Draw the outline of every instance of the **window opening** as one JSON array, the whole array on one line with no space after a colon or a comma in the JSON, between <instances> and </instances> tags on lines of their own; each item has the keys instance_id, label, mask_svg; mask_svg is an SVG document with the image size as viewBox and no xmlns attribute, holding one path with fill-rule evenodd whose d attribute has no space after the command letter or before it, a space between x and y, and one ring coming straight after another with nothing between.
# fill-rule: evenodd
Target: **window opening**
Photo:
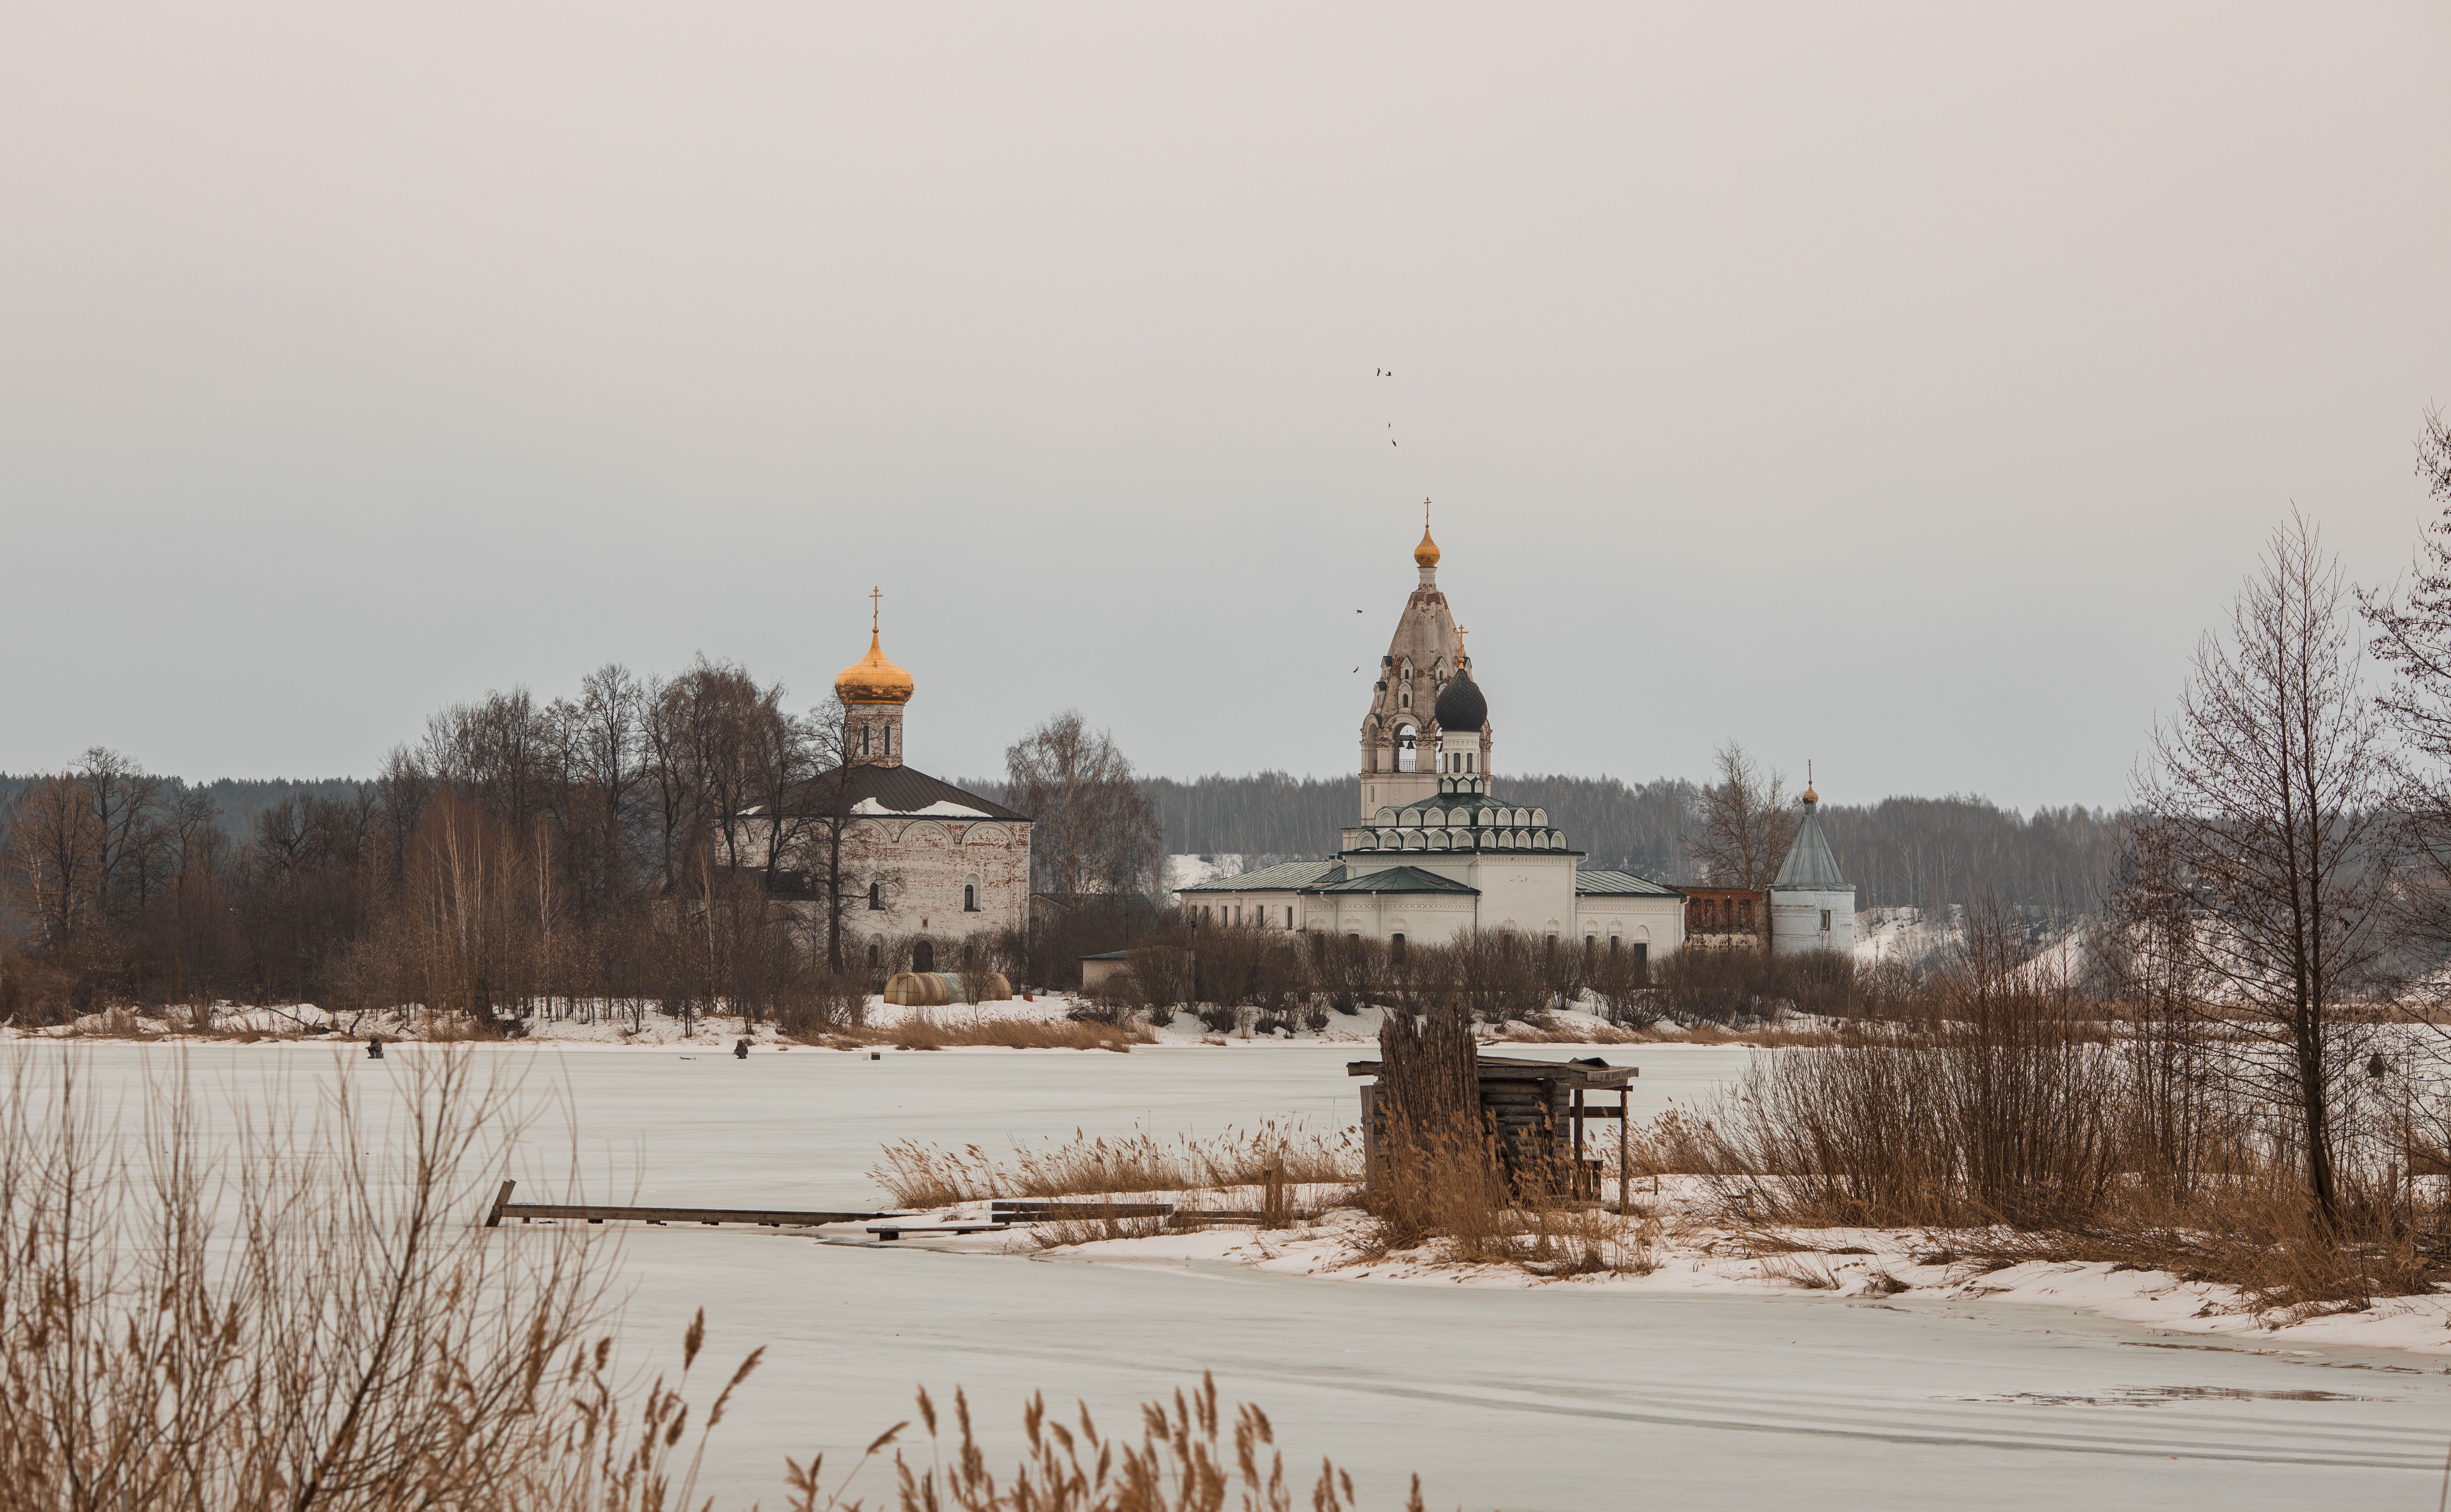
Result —
<instances>
[{"instance_id":1,"label":"window opening","mask_svg":"<svg viewBox=\"0 0 2451 1512\"><path fill-rule=\"evenodd\" d=\"M923 939L914 944L912 954L912 970L918 972L932 972L935 969L933 942Z\"/></svg>"},{"instance_id":2,"label":"window opening","mask_svg":"<svg viewBox=\"0 0 2451 1512\"><path fill-rule=\"evenodd\" d=\"M1406 957L1406 937L1404 933L1397 933L1390 935L1390 949L1392 961L1402 963Z\"/></svg>"},{"instance_id":3,"label":"window opening","mask_svg":"<svg viewBox=\"0 0 2451 1512\"><path fill-rule=\"evenodd\" d=\"M978 912L977 890L975 884L966 884L964 890L964 909L968 912Z\"/></svg>"},{"instance_id":4,"label":"window opening","mask_svg":"<svg viewBox=\"0 0 2451 1512\"><path fill-rule=\"evenodd\" d=\"M872 910L883 910L885 906L882 896L881 882L873 881L868 888L868 907Z\"/></svg>"}]
</instances>

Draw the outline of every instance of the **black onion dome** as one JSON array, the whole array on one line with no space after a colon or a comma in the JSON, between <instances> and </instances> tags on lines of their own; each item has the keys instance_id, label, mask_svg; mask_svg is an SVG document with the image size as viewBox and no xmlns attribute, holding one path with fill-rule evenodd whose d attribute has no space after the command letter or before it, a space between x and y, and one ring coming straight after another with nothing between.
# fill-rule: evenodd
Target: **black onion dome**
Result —
<instances>
[{"instance_id":1,"label":"black onion dome","mask_svg":"<svg viewBox=\"0 0 2451 1512\"><path fill-rule=\"evenodd\" d=\"M1488 710L1485 698L1467 672L1460 669L1439 694L1433 716L1442 730L1478 731L1486 722Z\"/></svg>"}]
</instances>

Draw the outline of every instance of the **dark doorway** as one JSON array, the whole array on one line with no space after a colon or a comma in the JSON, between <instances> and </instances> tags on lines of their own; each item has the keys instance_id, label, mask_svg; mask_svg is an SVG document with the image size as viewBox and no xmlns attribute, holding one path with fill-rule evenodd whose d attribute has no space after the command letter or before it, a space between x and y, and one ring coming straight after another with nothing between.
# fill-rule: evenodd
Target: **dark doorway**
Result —
<instances>
[{"instance_id":1,"label":"dark doorway","mask_svg":"<svg viewBox=\"0 0 2451 1512\"><path fill-rule=\"evenodd\" d=\"M912 971L919 972L933 972L936 969L932 942L922 939L912 947Z\"/></svg>"}]
</instances>

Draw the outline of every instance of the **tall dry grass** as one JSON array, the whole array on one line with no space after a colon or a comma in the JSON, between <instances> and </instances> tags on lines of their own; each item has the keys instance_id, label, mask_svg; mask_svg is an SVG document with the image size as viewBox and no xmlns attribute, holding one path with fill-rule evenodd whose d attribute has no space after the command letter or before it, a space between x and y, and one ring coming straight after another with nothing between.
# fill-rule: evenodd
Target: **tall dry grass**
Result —
<instances>
[{"instance_id":1,"label":"tall dry grass","mask_svg":"<svg viewBox=\"0 0 2451 1512\"><path fill-rule=\"evenodd\" d=\"M1146 1025L1134 1022L1111 1023L1074 1019L1048 1020L1014 1014L963 1014L940 1016L924 1011L911 1014L893 1025L853 1030L843 1036L853 1043L889 1045L904 1050L926 1051L964 1047L1082 1050L1127 1052L1133 1045L1156 1043L1156 1034Z\"/></svg>"},{"instance_id":2,"label":"tall dry grass","mask_svg":"<svg viewBox=\"0 0 2451 1512\"><path fill-rule=\"evenodd\" d=\"M902 1512L1294 1512L1298 1492L1287 1477L1270 1420L1256 1404L1238 1404L1229 1426L1212 1376L1197 1388L1143 1405L1138 1442L1104 1434L1084 1404L1070 1425L1048 1415L1043 1397L1033 1398L1024 1411L1025 1456L1007 1481L995 1477L974 1434L967 1397L956 1391L950 1444L932 1398L923 1388L916 1401L931 1451L923 1464L896 1452L896 1503ZM841 1501L843 1486L825 1487L821 1460L790 1466L793 1512L856 1512L857 1504ZM1351 1478L1324 1460L1306 1498L1312 1512L1350 1512L1358 1504ZM898 1440L907 1421L870 1444L863 1464ZM1423 1512L1419 1478L1413 1479L1405 1512Z\"/></svg>"},{"instance_id":3,"label":"tall dry grass","mask_svg":"<svg viewBox=\"0 0 2451 1512\"><path fill-rule=\"evenodd\" d=\"M1646 1217L1615 1211L1576 1190L1573 1171L1548 1162L1509 1162L1499 1136L1479 1115L1415 1121L1391 1109L1382 1119L1376 1161L1363 1203L1373 1224L1359 1247L1360 1258L1373 1260L1426 1247L1451 1263L1505 1265L1551 1277L1599 1272L1644 1274L1657 1267L1659 1228Z\"/></svg>"},{"instance_id":4,"label":"tall dry grass","mask_svg":"<svg viewBox=\"0 0 2451 1512\"><path fill-rule=\"evenodd\" d=\"M623 1374L615 1357L614 1241L582 1225L488 1230L476 1224L526 1104L516 1082L481 1079L464 1048L405 1051L387 1069L402 1089L398 1123L387 1126L342 1078L313 1114L265 1113L237 1092L212 1109L181 1073L166 1078L137 1122L116 1123L88 1091L76 1051L17 1049L0 1071L0 1512L217 1512L225 1508L562 1512L675 1512L712 1505L696 1485L714 1434L761 1362L754 1351L709 1391L693 1385L706 1333L702 1310L684 1335L679 1372L644 1379ZM1144 1408L1140 1440L1104 1439L1085 1409L1074 1425L1050 1421L1037 1399L1024 1412L1028 1452L1008 1480L990 1473L961 1397L951 1445L922 1393L931 1455L919 1462L895 1452L891 1504L911 1512L1291 1512L1296 1501L1265 1414L1246 1404L1226 1423L1213 1381ZM857 1512L853 1476L897 1443L900 1426L880 1435L853 1472L827 1484L821 1462L784 1464L785 1504L801 1512ZM1352 1482L1324 1463L1311 1506L1351 1512Z\"/></svg>"},{"instance_id":5,"label":"tall dry grass","mask_svg":"<svg viewBox=\"0 0 2451 1512\"><path fill-rule=\"evenodd\" d=\"M664 1508L689 1500L690 1479L669 1463L682 1437L681 1383L642 1387L612 1378L610 1340L591 1336L615 1319L607 1247L579 1230L488 1236L472 1226L503 1139L521 1117L515 1084L480 1081L466 1051L438 1048L400 1059L401 1126L388 1129L343 1076L314 1114L265 1112L233 1092L224 1112L236 1141L207 1132L212 1118L182 1071L155 1088L136 1124L124 1127L88 1092L76 1052L17 1053L8 1060L0 1149L0 1509L332 1508Z\"/></svg>"},{"instance_id":6,"label":"tall dry grass","mask_svg":"<svg viewBox=\"0 0 2451 1512\"><path fill-rule=\"evenodd\" d=\"M903 1207L925 1208L1000 1197L1057 1197L1199 1189L1263 1185L1274 1169L1281 1184L1349 1186L1362 1179L1358 1132L1349 1129L1331 1133L1266 1121L1254 1129L1162 1141L1143 1131L1127 1137L1090 1137L1077 1130L1070 1140L992 1156L974 1144L957 1150L912 1140L887 1145L871 1175Z\"/></svg>"},{"instance_id":7,"label":"tall dry grass","mask_svg":"<svg viewBox=\"0 0 2451 1512\"><path fill-rule=\"evenodd\" d=\"M2098 1259L2235 1286L2262 1307L2361 1306L2374 1297L2424 1292L2451 1274L2451 1212L2440 1185L2412 1175L2403 1136L2380 1129L2341 1165L2337 1221L2325 1224L2306 1192L2289 1122L2242 1078L2218 1074L2204 1043L2173 1045L2167 1026L2106 1045L2092 1017L2048 994L2011 993L1960 1004L1956 1017L1873 1038L1851 1036L1833 1049L1761 1053L1731 1091L1696 1108L1674 1110L1633 1130L1632 1164L1640 1172L1703 1175L1711 1220L1733 1227L1900 1227L1951 1231L1950 1248L1984 1258Z\"/></svg>"}]
</instances>

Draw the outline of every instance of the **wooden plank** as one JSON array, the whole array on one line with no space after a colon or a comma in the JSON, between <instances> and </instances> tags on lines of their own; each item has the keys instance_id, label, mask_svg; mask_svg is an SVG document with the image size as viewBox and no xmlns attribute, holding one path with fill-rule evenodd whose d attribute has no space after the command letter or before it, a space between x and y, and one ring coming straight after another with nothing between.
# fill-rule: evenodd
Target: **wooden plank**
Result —
<instances>
[{"instance_id":1,"label":"wooden plank","mask_svg":"<svg viewBox=\"0 0 2451 1512\"><path fill-rule=\"evenodd\" d=\"M516 1186L516 1180L504 1179L500 1188L483 1224L488 1228L498 1227L504 1214L504 1209L510 1196Z\"/></svg>"},{"instance_id":2,"label":"wooden plank","mask_svg":"<svg viewBox=\"0 0 2451 1512\"><path fill-rule=\"evenodd\" d=\"M601 1223L608 1220L657 1223L695 1223L709 1226L731 1224L774 1227L801 1227L873 1221L898 1216L892 1212L868 1211L793 1210L675 1208L608 1205L498 1204L499 1217L514 1217L526 1221L539 1218Z\"/></svg>"},{"instance_id":3,"label":"wooden plank","mask_svg":"<svg viewBox=\"0 0 2451 1512\"><path fill-rule=\"evenodd\" d=\"M1168 1203L1110 1203L1042 1201L999 1202L991 1204L991 1213L1000 1221L1021 1221L1044 1219L1165 1216L1177 1210L1175 1205Z\"/></svg>"}]
</instances>

